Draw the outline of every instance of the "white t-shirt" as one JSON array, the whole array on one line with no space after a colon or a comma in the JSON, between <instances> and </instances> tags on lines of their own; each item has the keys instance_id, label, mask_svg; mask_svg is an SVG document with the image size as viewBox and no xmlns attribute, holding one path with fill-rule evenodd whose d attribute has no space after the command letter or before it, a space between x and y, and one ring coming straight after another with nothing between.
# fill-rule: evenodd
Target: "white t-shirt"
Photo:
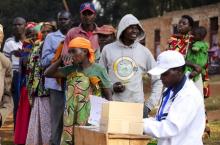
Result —
<instances>
[{"instance_id":1,"label":"white t-shirt","mask_svg":"<svg viewBox=\"0 0 220 145\"><path fill-rule=\"evenodd\" d=\"M5 44L3 50L3 51L6 57L10 58L12 62L12 70L19 70L20 58L13 55L12 56L12 51L20 49L22 49L22 45L23 45L21 41L17 42L16 42L14 37L12 37L8 38L5 42Z\"/></svg>"}]
</instances>

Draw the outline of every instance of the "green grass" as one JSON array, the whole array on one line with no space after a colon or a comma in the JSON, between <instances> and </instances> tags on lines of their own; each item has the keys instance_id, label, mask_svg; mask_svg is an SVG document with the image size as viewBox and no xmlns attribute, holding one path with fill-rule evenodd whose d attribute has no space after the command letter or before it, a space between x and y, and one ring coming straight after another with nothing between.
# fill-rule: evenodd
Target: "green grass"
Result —
<instances>
[{"instance_id":1,"label":"green grass","mask_svg":"<svg viewBox=\"0 0 220 145\"><path fill-rule=\"evenodd\" d=\"M214 121L209 123L209 126L211 130L211 134L210 138L208 138L204 139L204 145L220 145L220 120L218 121Z\"/></svg>"},{"instance_id":2,"label":"green grass","mask_svg":"<svg viewBox=\"0 0 220 145\"><path fill-rule=\"evenodd\" d=\"M14 145L12 141L4 141L3 140L2 145Z\"/></svg>"},{"instance_id":3,"label":"green grass","mask_svg":"<svg viewBox=\"0 0 220 145\"><path fill-rule=\"evenodd\" d=\"M220 95L216 96L212 96L206 99L205 100L205 104L207 111L220 110Z\"/></svg>"}]
</instances>

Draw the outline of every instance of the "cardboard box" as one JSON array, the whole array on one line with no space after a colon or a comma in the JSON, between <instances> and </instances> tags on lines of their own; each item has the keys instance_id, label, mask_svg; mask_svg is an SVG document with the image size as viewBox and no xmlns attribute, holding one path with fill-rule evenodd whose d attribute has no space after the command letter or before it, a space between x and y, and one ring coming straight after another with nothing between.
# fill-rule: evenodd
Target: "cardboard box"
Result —
<instances>
[{"instance_id":1,"label":"cardboard box","mask_svg":"<svg viewBox=\"0 0 220 145\"><path fill-rule=\"evenodd\" d=\"M101 120L100 129L100 130L105 132L112 133L127 134L142 135L143 133L143 122L132 122L128 120L113 120L109 119L111 120Z\"/></svg>"},{"instance_id":2,"label":"cardboard box","mask_svg":"<svg viewBox=\"0 0 220 145\"><path fill-rule=\"evenodd\" d=\"M111 119L115 119L128 120L132 121L141 122L143 118L143 103L131 103L123 102L111 101L107 103L103 103L102 108L101 120L104 119L106 120Z\"/></svg>"},{"instance_id":3,"label":"cardboard box","mask_svg":"<svg viewBox=\"0 0 220 145\"><path fill-rule=\"evenodd\" d=\"M141 103L133 103L121 102L111 101L107 103L104 103L102 106L102 111L100 123L100 129L105 132L112 133L130 134L134 134L139 135L143 134L143 121L142 123L143 117L143 104Z\"/></svg>"},{"instance_id":4,"label":"cardboard box","mask_svg":"<svg viewBox=\"0 0 220 145\"><path fill-rule=\"evenodd\" d=\"M96 128L89 126L91 127L85 126L75 126L74 129L74 139L75 145L146 145L150 142L151 138L150 136L144 135L139 135L117 134L113 134L101 131L100 128Z\"/></svg>"}]
</instances>

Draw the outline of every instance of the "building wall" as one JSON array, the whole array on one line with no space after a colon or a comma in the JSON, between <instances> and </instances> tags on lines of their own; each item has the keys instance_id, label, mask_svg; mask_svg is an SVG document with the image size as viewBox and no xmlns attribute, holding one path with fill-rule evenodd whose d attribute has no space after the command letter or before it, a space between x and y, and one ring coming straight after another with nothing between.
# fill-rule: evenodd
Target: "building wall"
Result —
<instances>
[{"instance_id":1,"label":"building wall","mask_svg":"<svg viewBox=\"0 0 220 145\"><path fill-rule=\"evenodd\" d=\"M145 43L146 41L146 46L150 49L153 54L155 54L155 52L154 33L155 30L158 29L160 30L160 48L162 52L167 46L167 41L173 32L173 25L177 24L182 15L190 15L195 21L199 21L199 25L207 28L207 32L208 32L206 37L205 40L209 42L210 40L210 18L214 17L218 17L218 26L220 26L220 3L216 3L218 4L203 6L196 8L189 9L177 11L169 12L162 16L143 20L141 20L141 22L146 33L146 38ZM218 29L218 32L217 37L219 43L220 41L220 29Z\"/></svg>"}]
</instances>

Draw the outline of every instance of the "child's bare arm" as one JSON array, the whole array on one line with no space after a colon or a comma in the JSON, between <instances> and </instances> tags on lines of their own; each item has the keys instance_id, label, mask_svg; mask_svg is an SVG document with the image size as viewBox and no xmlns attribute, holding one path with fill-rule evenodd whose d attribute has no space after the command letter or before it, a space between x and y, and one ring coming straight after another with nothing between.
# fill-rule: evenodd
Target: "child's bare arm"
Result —
<instances>
[{"instance_id":1,"label":"child's bare arm","mask_svg":"<svg viewBox=\"0 0 220 145\"><path fill-rule=\"evenodd\" d=\"M194 69L197 73L201 73L202 72L202 68L197 64L187 61L186 62L186 66L188 66L192 68L193 68L193 71Z\"/></svg>"}]
</instances>

